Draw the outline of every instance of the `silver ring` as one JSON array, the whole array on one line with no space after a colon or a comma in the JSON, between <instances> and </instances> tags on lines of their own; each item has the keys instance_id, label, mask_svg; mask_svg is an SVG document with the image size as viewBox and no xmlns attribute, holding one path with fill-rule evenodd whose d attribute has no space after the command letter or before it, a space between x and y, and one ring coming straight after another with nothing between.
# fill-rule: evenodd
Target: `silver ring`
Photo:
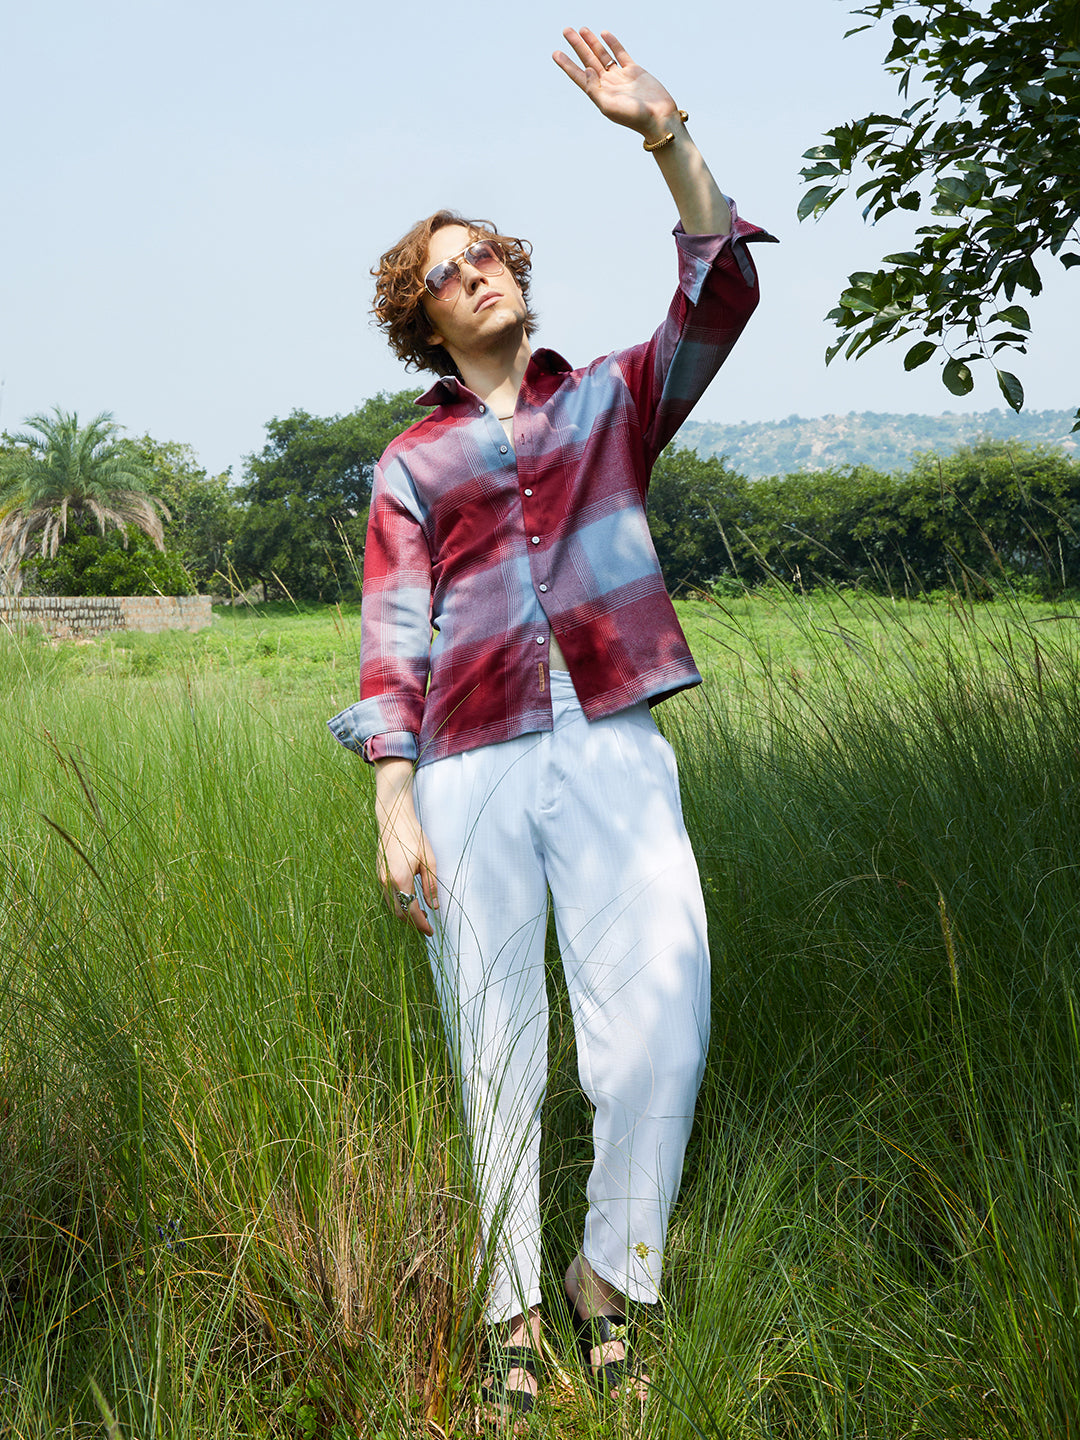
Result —
<instances>
[{"instance_id":1,"label":"silver ring","mask_svg":"<svg viewBox=\"0 0 1080 1440\"><path fill-rule=\"evenodd\" d=\"M407 913L411 906L415 897L412 893L402 891L398 891L396 896L398 905L403 914Z\"/></svg>"},{"instance_id":2,"label":"silver ring","mask_svg":"<svg viewBox=\"0 0 1080 1440\"><path fill-rule=\"evenodd\" d=\"M618 62L613 58L605 63L603 68L606 71L613 67Z\"/></svg>"}]
</instances>

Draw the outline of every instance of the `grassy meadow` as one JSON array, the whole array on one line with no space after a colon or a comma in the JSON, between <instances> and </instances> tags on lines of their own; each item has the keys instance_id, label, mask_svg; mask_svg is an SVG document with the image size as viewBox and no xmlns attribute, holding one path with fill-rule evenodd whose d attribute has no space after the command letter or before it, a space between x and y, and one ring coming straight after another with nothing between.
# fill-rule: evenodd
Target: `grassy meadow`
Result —
<instances>
[{"instance_id":1,"label":"grassy meadow","mask_svg":"<svg viewBox=\"0 0 1080 1440\"><path fill-rule=\"evenodd\" d=\"M1063 1440L1080 1435L1080 1117L1077 973L1080 909L1080 604L906 602L821 592L802 597L773 590L680 608L707 683L656 712L679 754L686 812L705 884L714 957L713 1044L668 1254L664 1301L643 1337L655 1384L646 1410L595 1401L578 1368L558 1294L582 1221L590 1119L576 1080L568 1012L552 953L553 1070L543 1155L549 1347L534 1435L719 1440ZM370 773L333 741L323 721L355 697L358 613L275 606L221 611L204 635L117 636L80 644L1 634L3 767L0 783L0 1427L18 1440L105 1434L112 1440L473 1436L484 1337L471 1275L478 1237L455 1101L421 943L384 913L371 876Z\"/></svg>"}]
</instances>

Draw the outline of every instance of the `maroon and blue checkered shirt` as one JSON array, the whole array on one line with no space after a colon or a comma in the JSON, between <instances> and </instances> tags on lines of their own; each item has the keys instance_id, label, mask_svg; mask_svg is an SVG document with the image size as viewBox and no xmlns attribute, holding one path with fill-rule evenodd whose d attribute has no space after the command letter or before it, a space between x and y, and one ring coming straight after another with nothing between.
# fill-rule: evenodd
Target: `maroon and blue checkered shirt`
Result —
<instances>
[{"instance_id":1,"label":"maroon and blue checkered shirt","mask_svg":"<svg viewBox=\"0 0 1080 1440\"><path fill-rule=\"evenodd\" d=\"M666 590L647 525L644 506L652 466L728 355L758 301L757 279L745 242L772 237L733 216L732 236L687 235L676 226L680 284L664 322L651 340L574 370L551 349L533 353L515 405L512 449L495 413L456 378L441 378L417 403L438 407L389 444L376 470L365 553L361 632L360 700L328 723L337 739L366 758L403 757L422 765L448 755L553 727L547 659L552 634L558 640L584 713L592 720L701 682Z\"/></svg>"}]
</instances>

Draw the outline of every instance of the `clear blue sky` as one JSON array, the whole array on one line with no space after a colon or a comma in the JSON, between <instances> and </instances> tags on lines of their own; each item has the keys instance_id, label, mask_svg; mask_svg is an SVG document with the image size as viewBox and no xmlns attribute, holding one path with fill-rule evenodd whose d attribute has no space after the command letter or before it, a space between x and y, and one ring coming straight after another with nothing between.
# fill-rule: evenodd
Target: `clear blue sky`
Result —
<instances>
[{"instance_id":1,"label":"clear blue sky","mask_svg":"<svg viewBox=\"0 0 1080 1440\"><path fill-rule=\"evenodd\" d=\"M989 372L965 402L948 395L932 366L906 376L900 348L824 368L823 353L831 333L823 320L848 274L905 245L910 221L867 229L852 201L817 223L797 224L800 156L830 125L894 103L894 82L881 71L885 32L841 39L854 20L841 0L758 0L758 4L608 0L607 9L574 14L558 3L483 7L415 0L405 6L359 0L0 0L4 219L0 240L0 426L14 430L27 414L57 405L88 415L108 408L130 432L189 442L207 468L240 471L243 455L262 446L264 421L298 407L323 415L350 409L372 393L413 384L369 325L370 264L413 220L443 204L486 217L534 242L534 289L544 342L579 364L653 330L673 290L672 206L656 169L633 134L608 124L550 61L566 23L611 29L675 94L722 187L784 243L757 251L764 297L750 329L694 414L697 420L762 420L862 410L925 412L998 408L1002 400ZM1030 356L1015 363L1034 409L1076 406L1076 282L1047 261L1048 295L1031 307L1037 335Z\"/></svg>"}]
</instances>

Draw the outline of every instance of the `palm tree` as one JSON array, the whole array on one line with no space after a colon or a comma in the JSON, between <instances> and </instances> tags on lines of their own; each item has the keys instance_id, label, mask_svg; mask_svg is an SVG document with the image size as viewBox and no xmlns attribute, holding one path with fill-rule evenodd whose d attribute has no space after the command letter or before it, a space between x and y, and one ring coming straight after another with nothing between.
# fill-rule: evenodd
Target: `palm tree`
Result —
<instances>
[{"instance_id":1,"label":"palm tree","mask_svg":"<svg viewBox=\"0 0 1080 1440\"><path fill-rule=\"evenodd\" d=\"M25 419L26 431L12 437L16 446L4 456L0 479L0 589L16 594L22 586L21 563L32 541L40 534L40 556L53 557L67 532L68 520L95 522L102 536L110 524L119 528L127 546L126 527L132 524L145 533L159 550L164 550L163 520L171 517L163 502L147 490L154 473L119 437L120 428L105 411L80 428L77 415L56 408L51 415L37 414Z\"/></svg>"}]
</instances>

